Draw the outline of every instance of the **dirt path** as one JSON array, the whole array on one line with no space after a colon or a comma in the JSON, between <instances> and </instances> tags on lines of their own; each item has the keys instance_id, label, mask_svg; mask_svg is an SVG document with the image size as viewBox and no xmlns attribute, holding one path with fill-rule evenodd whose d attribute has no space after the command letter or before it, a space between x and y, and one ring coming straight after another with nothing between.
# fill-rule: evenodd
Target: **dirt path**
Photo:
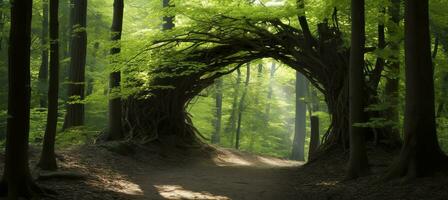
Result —
<instances>
[{"instance_id":1,"label":"dirt path","mask_svg":"<svg viewBox=\"0 0 448 200\"><path fill-rule=\"evenodd\" d=\"M51 188L59 193L56 199L61 200L142 200L180 199L223 200L229 199L238 200L350 200L354 199L369 200L434 200L448 200L448 171L443 171L430 177L420 178L407 182L401 180L381 181L381 177L385 174L396 153L379 150L370 151L369 155L372 174L355 180L344 181L345 168L347 160L347 153L341 150L334 150L315 162L304 165L298 162L289 161L271 157L259 156L227 149L220 148L212 153L208 150L202 150L193 154L180 151L175 152L171 149L163 151L159 149L141 149L123 148L119 151L104 147L94 146L87 146L65 151L59 153L61 171L69 171L84 174L83 180L55 179L37 181L40 185ZM35 166L39 153L31 153L31 159L30 166ZM170 152L165 154L159 152Z\"/></svg>"},{"instance_id":2,"label":"dirt path","mask_svg":"<svg viewBox=\"0 0 448 200\"><path fill-rule=\"evenodd\" d=\"M145 199L151 200L162 199L209 199L224 200L229 199L248 200L295 199L294 186L294 180L290 178L296 169L301 163L270 157L258 156L226 149L220 149L212 159L201 159L175 161L180 158L164 159L160 159L152 157L131 157L118 155L103 149L91 147L83 150L77 155L69 155L64 152L64 170L80 171L88 176L87 180L81 181L54 180L42 182L42 184L50 185L63 193L58 199Z\"/></svg>"},{"instance_id":3,"label":"dirt path","mask_svg":"<svg viewBox=\"0 0 448 200\"><path fill-rule=\"evenodd\" d=\"M248 199L294 199L293 186L293 180L287 181L293 172L293 167L297 167L298 163L285 161L273 158L265 157L257 157L247 154L236 154L230 151L225 151L225 158L217 161L215 165L204 163L200 163L193 165L168 168L164 170L144 171L133 178L140 185L144 195L143 199L237 199L241 200Z\"/></svg>"}]
</instances>

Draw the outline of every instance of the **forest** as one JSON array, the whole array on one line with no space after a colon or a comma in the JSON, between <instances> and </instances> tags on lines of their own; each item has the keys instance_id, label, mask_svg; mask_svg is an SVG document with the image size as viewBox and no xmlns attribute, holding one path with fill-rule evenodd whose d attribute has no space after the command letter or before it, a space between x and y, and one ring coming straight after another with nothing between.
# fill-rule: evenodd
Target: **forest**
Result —
<instances>
[{"instance_id":1,"label":"forest","mask_svg":"<svg viewBox=\"0 0 448 200\"><path fill-rule=\"evenodd\" d=\"M132 0L0 0L0 144L0 199L120 200L133 199L285 200L414 199L448 199L448 0Z\"/></svg>"}]
</instances>

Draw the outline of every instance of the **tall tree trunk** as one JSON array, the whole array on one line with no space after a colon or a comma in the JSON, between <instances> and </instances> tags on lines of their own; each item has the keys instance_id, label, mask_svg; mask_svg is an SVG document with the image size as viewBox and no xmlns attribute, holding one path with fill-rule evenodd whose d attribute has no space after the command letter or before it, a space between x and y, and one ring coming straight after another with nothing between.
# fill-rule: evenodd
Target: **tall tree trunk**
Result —
<instances>
[{"instance_id":1,"label":"tall tree trunk","mask_svg":"<svg viewBox=\"0 0 448 200\"><path fill-rule=\"evenodd\" d=\"M226 128L226 132L231 132L231 146L233 147L235 143L235 139L234 141L235 136L237 120L238 109L238 100L240 87L241 81L241 71L238 67L237 72L236 83L234 87L233 99L232 104L232 108L231 113L229 119L229 124Z\"/></svg>"},{"instance_id":2,"label":"tall tree trunk","mask_svg":"<svg viewBox=\"0 0 448 200\"><path fill-rule=\"evenodd\" d=\"M42 0L42 8L43 12L42 21L41 48L42 48L41 53L41 63L38 76L39 84L38 83L39 97L40 107L47 107L47 100L46 95L47 97L48 79L48 0Z\"/></svg>"},{"instance_id":3,"label":"tall tree trunk","mask_svg":"<svg viewBox=\"0 0 448 200\"><path fill-rule=\"evenodd\" d=\"M269 119L271 108L271 103L273 95L273 89L274 77L276 69L276 64L274 60L271 65L270 72L269 80L268 91L267 98L267 102L265 110L266 123L270 122L269 121Z\"/></svg>"},{"instance_id":4,"label":"tall tree trunk","mask_svg":"<svg viewBox=\"0 0 448 200\"><path fill-rule=\"evenodd\" d=\"M60 63L60 77L61 82L68 82L69 73L70 65L70 44L72 33L74 6L74 0L65 0L61 2L61 13L60 11L62 21L61 26L62 33L60 36L60 42L61 54ZM60 98L65 101L69 98L67 96L68 94L68 88L66 84L60 84L59 91Z\"/></svg>"},{"instance_id":5,"label":"tall tree trunk","mask_svg":"<svg viewBox=\"0 0 448 200\"><path fill-rule=\"evenodd\" d=\"M436 118L440 118L445 112L446 108L446 104L448 93L448 72L444 71L442 71L441 74L441 91L439 100L436 112ZM435 41L434 48L432 56L433 61L435 60L437 55L439 43L439 36L436 36ZM443 46L446 54L447 51L445 46Z\"/></svg>"},{"instance_id":6,"label":"tall tree trunk","mask_svg":"<svg viewBox=\"0 0 448 200\"><path fill-rule=\"evenodd\" d=\"M239 103L238 116L236 132L236 137L235 148L238 149L240 148L241 130L241 126L243 113L245 109L245 100L247 93L248 87L250 80L250 63L247 63L246 79L245 82L244 88L241 99L240 99Z\"/></svg>"},{"instance_id":7,"label":"tall tree trunk","mask_svg":"<svg viewBox=\"0 0 448 200\"><path fill-rule=\"evenodd\" d=\"M401 0L391 0L391 4L388 8L388 12L391 18L392 25L388 25L388 35L389 39L390 47L393 53L389 60L389 61L386 67L391 75L386 78L385 91L385 96L390 105L385 112L385 118L389 121L394 123L386 129L389 136L389 141L391 146L398 146L401 144L399 124L399 85L400 63L399 59L400 49L400 41L397 41L397 36L400 30L400 6Z\"/></svg>"},{"instance_id":8,"label":"tall tree trunk","mask_svg":"<svg viewBox=\"0 0 448 200\"><path fill-rule=\"evenodd\" d=\"M68 91L69 99L67 105L67 112L65 118L63 129L71 128L71 127L84 125L84 105L83 101L85 96L85 69L86 61L87 39L86 26L87 4L87 0L75 0L73 11L74 11L73 18L72 34L70 48L71 46L71 56L69 76Z\"/></svg>"},{"instance_id":9,"label":"tall tree trunk","mask_svg":"<svg viewBox=\"0 0 448 200\"><path fill-rule=\"evenodd\" d=\"M124 0L114 0L114 10L113 21L111 30L112 34L111 40L115 43L112 48L110 52L112 59L112 64L114 67L114 71L110 74L109 85L109 92L110 96L109 103L109 136L108 136L110 140L118 140L123 138L122 123L122 105L120 92L121 72L115 69L117 62L115 57L120 53L121 49L119 43L121 39L123 19L124 4Z\"/></svg>"},{"instance_id":10,"label":"tall tree trunk","mask_svg":"<svg viewBox=\"0 0 448 200\"><path fill-rule=\"evenodd\" d=\"M367 174L369 170L368 161L365 146L365 129L357 126L355 124L365 122L364 103L364 98L366 97L364 85L365 86L363 70L364 66L365 31L365 15L364 8L365 10L364 0L351 0L351 7L352 18L351 39L350 61L349 74L349 124L350 160L349 158L347 177L349 180Z\"/></svg>"},{"instance_id":11,"label":"tall tree trunk","mask_svg":"<svg viewBox=\"0 0 448 200\"><path fill-rule=\"evenodd\" d=\"M99 42L95 42L93 46L93 50L90 67L88 71L93 72L97 71L96 70L97 60L98 52L100 45L100 43ZM91 95L94 91L94 77L91 76L93 75L89 75L88 77L87 75L86 95L87 96Z\"/></svg>"},{"instance_id":12,"label":"tall tree trunk","mask_svg":"<svg viewBox=\"0 0 448 200\"><path fill-rule=\"evenodd\" d=\"M54 145L55 147L55 139L57 127L58 110L59 76L59 29L58 14L59 0L50 0L50 67L49 69L50 73L49 80L50 78L48 93L48 108L46 129L44 137L43 146L41 157L38 165L41 169L48 170L56 170L57 168Z\"/></svg>"},{"instance_id":13,"label":"tall tree trunk","mask_svg":"<svg viewBox=\"0 0 448 200\"><path fill-rule=\"evenodd\" d=\"M405 48L406 92L405 98L406 102L405 108L404 129L404 143L398 159L392 166L388 178L405 176L409 178L430 174L443 164L446 164L447 158L441 150L437 139L435 118L433 68L431 57L429 26L428 0L405 0Z\"/></svg>"},{"instance_id":14,"label":"tall tree trunk","mask_svg":"<svg viewBox=\"0 0 448 200\"><path fill-rule=\"evenodd\" d=\"M222 113L222 107L223 93L222 95L223 80L224 79L220 78L215 81L215 112L214 127L215 129L213 133L212 140L211 142L215 144L219 144L220 142L221 125Z\"/></svg>"},{"instance_id":15,"label":"tall tree trunk","mask_svg":"<svg viewBox=\"0 0 448 200\"><path fill-rule=\"evenodd\" d=\"M11 1L11 23L9 39L9 84L8 107L7 130L6 149L5 147L6 155L3 180L0 185L0 192L2 196L7 195L9 199L19 199L20 196L29 199L33 198L38 186L33 182L28 165L28 143L29 135L30 105L31 88L30 87L30 55L32 4L32 0L23 0L21 1Z\"/></svg>"},{"instance_id":16,"label":"tall tree trunk","mask_svg":"<svg viewBox=\"0 0 448 200\"><path fill-rule=\"evenodd\" d=\"M304 99L307 93L306 88L306 79L303 75L296 71L296 84L295 88L296 92L296 100L295 123L295 131L292 148L291 159L295 160L304 161L305 159L305 155L304 150L306 134L306 105Z\"/></svg>"},{"instance_id":17,"label":"tall tree trunk","mask_svg":"<svg viewBox=\"0 0 448 200\"><path fill-rule=\"evenodd\" d=\"M319 117L317 116L311 116L311 121L310 119L311 127L310 140L308 156L308 160L312 160L319 146L320 135L319 128Z\"/></svg>"}]
</instances>

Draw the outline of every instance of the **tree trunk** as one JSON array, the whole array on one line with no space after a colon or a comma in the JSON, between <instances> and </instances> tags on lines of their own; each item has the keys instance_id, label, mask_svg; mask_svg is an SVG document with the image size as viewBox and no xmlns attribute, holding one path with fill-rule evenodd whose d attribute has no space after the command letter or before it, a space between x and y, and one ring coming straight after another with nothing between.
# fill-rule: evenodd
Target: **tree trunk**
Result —
<instances>
[{"instance_id":1,"label":"tree trunk","mask_svg":"<svg viewBox=\"0 0 448 200\"><path fill-rule=\"evenodd\" d=\"M237 120L238 109L238 100L240 87L241 81L241 73L240 69L237 69L237 72L236 83L234 87L233 99L232 104L232 108L231 113L229 119L229 124L226 128L226 132L231 132L231 146L233 147L235 143L234 144L235 140L234 141L235 136Z\"/></svg>"},{"instance_id":2,"label":"tree trunk","mask_svg":"<svg viewBox=\"0 0 448 200\"><path fill-rule=\"evenodd\" d=\"M367 156L365 146L365 129L357 126L355 124L365 122L364 103L365 103L364 99L366 96L364 85L365 85L363 72L364 60L365 34L365 23L364 0L352 0L351 3L352 22L350 59L349 76L349 125L350 157L348 167L347 178L350 179L357 178L368 173L369 169Z\"/></svg>"},{"instance_id":3,"label":"tree trunk","mask_svg":"<svg viewBox=\"0 0 448 200\"><path fill-rule=\"evenodd\" d=\"M43 148L40 160L38 165L41 169L48 170L56 170L57 168L54 145L55 147L55 139L57 127L58 109L59 69L59 31L58 12L59 0L50 0L50 69L48 97L48 108L46 129L44 137Z\"/></svg>"},{"instance_id":4,"label":"tree trunk","mask_svg":"<svg viewBox=\"0 0 448 200\"><path fill-rule=\"evenodd\" d=\"M295 135L294 135L291 159L295 160L304 161L305 157L304 149L306 134L306 105L304 101L307 92L306 89L306 81L305 77L296 71L296 84L295 88L296 92L296 100L295 123Z\"/></svg>"},{"instance_id":5,"label":"tree trunk","mask_svg":"<svg viewBox=\"0 0 448 200\"><path fill-rule=\"evenodd\" d=\"M310 138L309 151L308 160L312 160L319 146L320 135L319 128L319 117L317 116L311 116L311 131Z\"/></svg>"},{"instance_id":6,"label":"tree trunk","mask_svg":"<svg viewBox=\"0 0 448 200\"><path fill-rule=\"evenodd\" d=\"M245 109L245 100L247 93L248 87L250 80L250 63L247 64L246 78L244 88L241 99L240 98L239 105L238 116L236 132L236 137L235 148L238 149L240 148L241 130L241 126L243 113Z\"/></svg>"},{"instance_id":7,"label":"tree trunk","mask_svg":"<svg viewBox=\"0 0 448 200\"><path fill-rule=\"evenodd\" d=\"M109 92L110 96L109 103L109 134L108 138L111 140L118 140L124 137L122 129L122 107L120 91L121 72L115 69L115 67L118 63L114 57L120 53L121 49L119 43L121 39L123 19L124 1L122 0L114 0L114 10L113 21L111 30L112 34L111 40L115 43L110 52L112 59L112 64L114 67L114 71L110 74L109 87Z\"/></svg>"},{"instance_id":8,"label":"tree trunk","mask_svg":"<svg viewBox=\"0 0 448 200\"><path fill-rule=\"evenodd\" d=\"M71 56L69 76L68 91L69 99L67 105L67 109L63 129L84 125L84 102L83 102L85 95L85 69L86 61L87 39L86 26L87 4L87 0L75 0L73 11L74 11L73 18L72 34L70 48L71 46Z\"/></svg>"},{"instance_id":9,"label":"tree trunk","mask_svg":"<svg viewBox=\"0 0 448 200\"><path fill-rule=\"evenodd\" d=\"M271 103L273 95L273 89L274 77L276 69L276 65L275 61L272 61L271 67L270 70L269 83L268 87L267 102L265 110L266 122L267 123L269 122L269 118L271 109Z\"/></svg>"},{"instance_id":10,"label":"tree trunk","mask_svg":"<svg viewBox=\"0 0 448 200\"><path fill-rule=\"evenodd\" d=\"M405 98L406 102L405 108L404 129L404 143L402 149L398 158L392 167L388 175L389 178L404 176L410 178L427 175L432 173L444 164L446 164L447 158L441 150L437 139L435 118L433 68L431 57L429 26L428 0L406 0L405 5L405 48L406 92Z\"/></svg>"},{"instance_id":11,"label":"tree trunk","mask_svg":"<svg viewBox=\"0 0 448 200\"><path fill-rule=\"evenodd\" d=\"M48 78L48 0L43 0L42 3L43 16L42 17L42 24L41 45L41 63L38 76L39 83L38 85L39 97L40 107L47 107L47 97L46 99L47 94L48 82L47 84Z\"/></svg>"},{"instance_id":12,"label":"tree trunk","mask_svg":"<svg viewBox=\"0 0 448 200\"><path fill-rule=\"evenodd\" d=\"M394 124L385 128L388 134L389 142L391 146L400 146L401 142L400 136L399 119L399 85L400 63L399 59L400 49L400 42L395 39L399 33L400 29L400 6L401 0L392 0L391 4L388 8L388 12L391 17L391 25L388 26L388 32L390 47L393 53L389 60L386 66L390 75L386 78L385 91L385 97L390 105L385 112L385 116L387 120Z\"/></svg>"},{"instance_id":13,"label":"tree trunk","mask_svg":"<svg viewBox=\"0 0 448 200\"><path fill-rule=\"evenodd\" d=\"M95 42L93 46L93 50L92 54L93 54L91 59L89 71L93 73L94 72L96 71L97 60L98 52L100 45L100 43L99 42ZM94 91L94 76L93 78L91 74L90 76L87 77L86 93L86 97L87 96L91 95Z\"/></svg>"},{"instance_id":14,"label":"tree trunk","mask_svg":"<svg viewBox=\"0 0 448 200\"><path fill-rule=\"evenodd\" d=\"M213 133L212 140L211 142L214 144L219 144L220 142L221 125L222 113L222 107L223 93L222 95L223 80L224 79L220 78L215 81L215 112L214 127L215 129Z\"/></svg>"},{"instance_id":15,"label":"tree trunk","mask_svg":"<svg viewBox=\"0 0 448 200\"><path fill-rule=\"evenodd\" d=\"M30 105L31 88L30 87L30 55L32 4L32 0L24 0L20 1L11 1L11 23L9 41L9 85L8 108L7 131L5 163L3 180L0 185L0 194L3 196L7 194L8 199L18 199L22 197L30 199L35 196L38 186L33 182L28 165L28 143L29 135Z\"/></svg>"}]
</instances>

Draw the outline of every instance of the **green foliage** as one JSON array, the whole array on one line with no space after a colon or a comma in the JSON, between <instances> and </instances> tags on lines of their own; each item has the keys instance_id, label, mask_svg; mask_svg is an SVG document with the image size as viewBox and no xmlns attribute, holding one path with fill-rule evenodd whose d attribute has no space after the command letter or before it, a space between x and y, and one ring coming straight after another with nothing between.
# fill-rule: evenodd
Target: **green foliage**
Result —
<instances>
[{"instance_id":1,"label":"green foliage","mask_svg":"<svg viewBox=\"0 0 448 200\"><path fill-rule=\"evenodd\" d=\"M241 141L240 146L242 150L281 157L287 158L290 156L293 137L294 133L295 101L294 89L295 85L295 72L287 67L278 67L272 79L270 77L270 67L273 60L266 59L251 64L251 76L248 88L248 92L244 104L244 108L242 116L241 135ZM241 70L241 82L238 89L236 83L237 74L236 72L224 77L223 87L222 91L223 95L222 121L221 132L221 146L232 148L235 140L235 129L229 129L231 121L232 106L235 96L239 104L244 86L244 82L246 75L245 70ZM202 92L200 96L194 99L189 105L188 111L192 114L194 124L205 137L210 139L214 131L214 122L216 109L215 102L215 88L212 86ZM324 133L329 124L329 116L325 111L313 113L321 119L321 133ZM307 118L307 146L309 142L309 115ZM258 63L263 66L261 75L258 72ZM272 95L271 99L268 98L269 87L272 87ZM271 107L269 113L266 113L267 106ZM234 90L239 90L238 95Z\"/></svg>"},{"instance_id":2,"label":"green foliage","mask_svg":"<svg viewBox=\"0 0 448 200\"><path fill-rule=\"evenodd\" d=\"M243 35L254 39L254 34L246 29L250 28L266 30L274 33L278 31L266 22L277 19L300 29L297 17L305 14L309 22L312 34L317 34L317 25L323 21L335 23L336 17L347 47L350 43L349 38L351 21L349 0L305 0L305 10L297 9L296 0L261 0L257 1L237 0L171 0L174 7L162 8L162 1L134 0L126 0L122 42L109 42L111 34L109 30L112 18L113 0L89 0L88 24L86 30L74 27L76 31L87 31L88 39L86 86L92 90L83 101L75 97L67 97L66 91L69 62L69 36L73 34L69 25L70 10L69 1L61 1L60 16L61 73L60 98L58 128L62 127L65 103L86 103L86 126L73 129L58 133L57 138L58 147L91 142L107 125L107 101L112 97L120 96L124 99L130 95L154 88L172 89L172 86L160 86L151 84L152 79L164 77L174 78L203 70L205 66L197 61L179 62L192 54L193 50L219 46L222 39L187 32L195 30L227 37ZM244 104L241 140L241 149L288 158L290 152L294 129L294 71L282 67L277 70L271 83L269 72L271 59L252 61L252 75ZM30 143L40 144L45 130L46 118L46 109L38 107L40 98L38 76L41 63L41 51L49 46L42 43L42 0L34 0L33 11L31 57L32 99ZM434 61L436 92L436 106L446 103L448 96L448 81L444 78L448 73L448 42L446 38L448 31L447 0L430 0L431 33L440 39L439 52ZM387 31L396 30L398 34L386 37L388 41L400 42L404 39L402 23L398 26L392 23L389 14L380 12L390 4L390 0L367 1L366 12L366 41L368 47L376 47L378 38L377 31L378 24L384 24ZM188 109L191 113L195 124L203 135L210 139L214 130L213 121L215 110L214 87L206 89L190 103ZM235 130L229 128L233 100L235 95L239 101L243 90L245 73L242 69L242 80L239 86L235 85L236 71L224 77L221 146L232 147L232 136ZM7 102L7 38L9 30L9 18L5 17L0 30L1 45L0 54L0 101L0 141L5 135L5 129ZM381 76L391 78L400 77L400 105L391 105L384 93L385 79L381 79L378 93L379 103L368 107L369 111L383 111L392 106L397 106L403 119L404 95L404 70L397 72L385 70ZM395 52L388 46L366 54L366 61L371 67L378 57L390 59L396 52L401 56L397 58L403 68L404 51ZM437 120L439 137L442 148L448 152L448 109L444 109ZM312 114L320 117L320 133L324 134L331 120L323 102L324 98L319 92L318 99L320 111ZM108 74L114 71L122 71L122 88L108 92ZM387 125L402 127L402 120L397 124L381 118L375 118L359 126L374 127L383 127ZM186 39L196 38L204 39L200 45L194 46L191 41L163 46L154 46L155 41L163 45L175 36ZM174 22L176 26L173 30L161 31L163 16L175 16ZM233 65L205 74L203 78L209 77L216 73L234 69ZM122 48L121 54L113 56L109 55L110 48L118 46ZM4 16L9 16L9 5L5 1L0 8ZM244 19L264 22L255 23L254 27L249 27L244 21L235 19ZM263 64L262 74L257 74L257 64ZM272 98L268 99L269 85L273 88ZM310 106L314 101L308 97L304 99ZM161 70L155 76L154 70ZM270 112L265 111L270 104ZM147 98L152 94L140 97Z\"/></svg>"}]
</instances>

